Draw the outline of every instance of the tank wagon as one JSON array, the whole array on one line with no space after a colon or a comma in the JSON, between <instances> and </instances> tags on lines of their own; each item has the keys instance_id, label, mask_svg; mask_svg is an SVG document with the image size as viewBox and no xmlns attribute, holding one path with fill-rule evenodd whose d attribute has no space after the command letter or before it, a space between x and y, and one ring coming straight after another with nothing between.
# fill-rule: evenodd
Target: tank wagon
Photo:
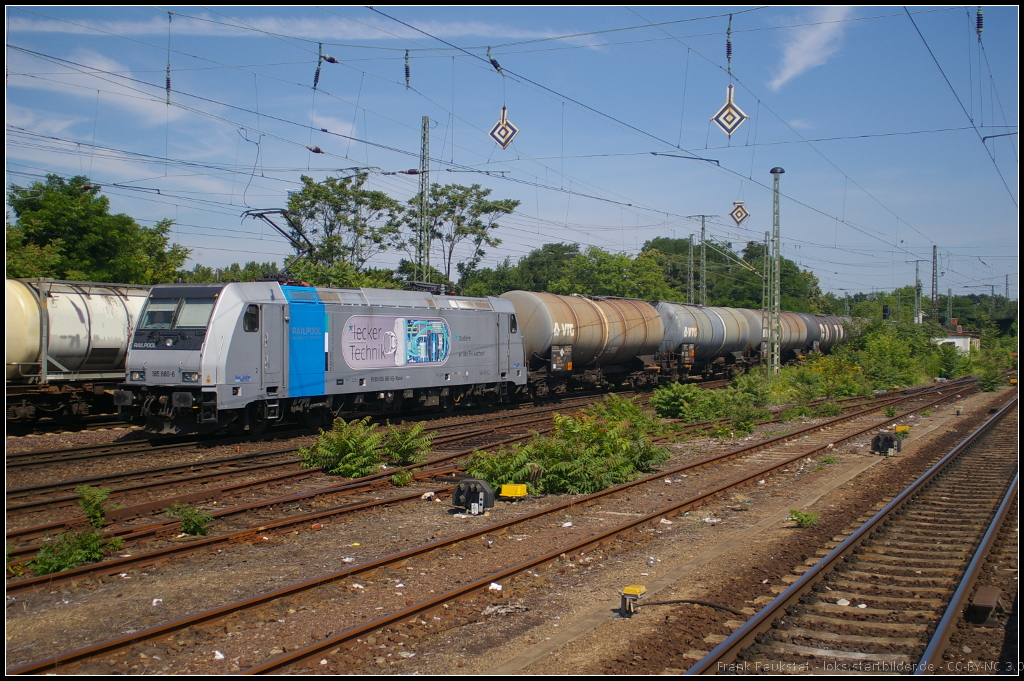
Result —
<instances>
[{"instance_id":1,"label":"tank wagon","mask_svg":"<svg viewBox=\"0 0 1024 681\"><path fill-rule=\"evenodd\" d=\"M761 313L757 311L605 297L568 296L512 290L499 297L475 298L411 291L321 288L257 282L154 286L132 338L124 386L113 395L123 415L145 417L150 430L166 433L234 428L260 432L271 423L296 419L312 427L326 425L336 415L364 410L385 413L424 407L448 410L460 405L485 405L556 396L578 386L627 385L640 390L689 377L727 376L757 361L761 346ZM842 317L783 313L783 349L789 358L831 348L843 335Z\"/></svg>"},{"instance_id":2,"label":"tank wagon","mask_svg":"<svg viewBox=\"0 0 1024 681\"><path fill-rule=\"evenodd\" d=\"M656 309L642 300L618 298L571 296L511 290L501 295L514 305L523 332L524 364L529 368L530 390L535 397L564 393L570 385L606 386L610 383L630 386L636 389L652 388L657 385L659 372L654 364L655 356L664 336L663 322Z\"/></svg>"},{"instance_id":3,"label":"tank wagon","mask_svg":"<svg viewBox=\"0 0 1024 681\"><path fill-rule=\"evenodd\" d=\"M747 309L698 306L662 301L655 306L663 322L665 333L656 362L669 381L692 376L732 375L759 361L763 341L761 312ZM829 315L783 312L781 316L782 328L781 349L783 361L803 358L810 352L826 352L844 337L843 318Z\"/></svg>"},{"instance_id":4,"label":"tank wagon","mask_svg":"<svg viewBox=\"0 0 1024 681\"><path fill-rule=\"evenodd\" d=\"M506 299L433 295L429 292L361 289L334 289L283 285L275 282L192 285L154 286L132 340L125 384L114 396L122 414L144 416L150 430L165 433L218 430L229 426L258 433L274 422L297 419L312 427L325 425L337 413L364 410L387 412L419 406L449 410L458 405L488 404L521 399L526 393L527 376L515 307Z\"/></svg>"},{"instance_id":5,"label":"tank wagon","mask_svg":"<svg viewBox=\"0 0 1024 681\"><path fill-rule=\"evenodd\" d=\"M124 379L128 340L149 293L150 286L60 281L49 279L9 279L5 281L6 325L5 334L6 420L33 420L43 416L66 417L83 416L95 410L112 411L111 393Z\"/></svg>"}]
</instances>

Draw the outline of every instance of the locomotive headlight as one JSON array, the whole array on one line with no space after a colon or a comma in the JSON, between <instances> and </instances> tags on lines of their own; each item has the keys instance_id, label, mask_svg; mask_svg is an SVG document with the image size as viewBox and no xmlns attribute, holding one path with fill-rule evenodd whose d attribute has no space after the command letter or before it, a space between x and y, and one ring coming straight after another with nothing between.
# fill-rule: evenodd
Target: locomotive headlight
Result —
<instances>
[{"instance_id":1,"label":"locomotive headlight","mask_svg":"<svg viewBox=\"0 0 1024 681\"><path fill-rule=\"evenodd\" d=\"M142 371L130 371L130 380L135 381L144 381L145 379L146 373L143 369Z\"/></svg>"},{"instance_id":2,"label":"locomotive headlight","mask_svg":"<svg viewBox=\"0 0 1024 681\"><path fill-rule=\"evenodd\" d=\"M163 342L164 346L170 347L174 345L175 339L173 338L166 338Z\"/></svg>"},{"instance_id":3,"label":"locomotive headlight","mask_svg":"<svg viewBox=\"0 0 1024 681\"><path fill-rule=\"evenodd\" d=\"M198 383L199 381L199 372L182 372L182 378L183 382Z\"/></svg>"}]
</instances>

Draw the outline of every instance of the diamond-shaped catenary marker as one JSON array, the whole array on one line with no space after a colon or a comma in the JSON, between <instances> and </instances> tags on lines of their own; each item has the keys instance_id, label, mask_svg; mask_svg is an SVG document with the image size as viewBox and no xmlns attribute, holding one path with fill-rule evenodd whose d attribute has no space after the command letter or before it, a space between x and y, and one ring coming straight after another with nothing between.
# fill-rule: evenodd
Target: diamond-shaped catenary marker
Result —
<instances>
[{"instance_id":1,"label":"diamond-shaped catenary marker","mask_svg":"<svg viewBox=\"0 0 1024 681\"><path fill-rule=\"evenodd\" d=\"M711 120L717 124L727 135L731 136L740 126L744 122L749 118L733 101L733 92L734 88L731 84L727 86L727 101L723 107L719 110Z\"/></svg>"},{"instance_id":2,"label":"diamond-shaped catenary marker","mask_svg":"<svg viewBox=\"0 0 1024 681\"><path fill-rule=\"evenodd\" d=\"M501 116L499 120L492 129L489 134L492 139L504 149L508 147L519 131L507 118L507 108L503 106L501 112Z\"/></svg>"},{"instance_id":3,"label":"diamond-shaped catenary marker","mask_svg":"<svg viewBox=\"0 0 1024 681\"><path fill-rule=\"evenodd\" d=\"M741 225L750 215L746 208L745 209L744 201L734 201L734 209L729 213L737 226Z\"/></svg>"}]
</instances>

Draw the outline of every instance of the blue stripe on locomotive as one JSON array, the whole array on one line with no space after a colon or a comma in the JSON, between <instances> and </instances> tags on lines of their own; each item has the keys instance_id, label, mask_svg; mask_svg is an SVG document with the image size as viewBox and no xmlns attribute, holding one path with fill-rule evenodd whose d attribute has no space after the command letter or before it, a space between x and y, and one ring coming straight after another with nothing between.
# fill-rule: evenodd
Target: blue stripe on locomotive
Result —
<instances>
[{"instance_id":1,"label":"blue stripe on locomotive","mask_svg":"<svg viewBox=\"0 0 1024 681\"><path fill-rule=\"evenodd\" d=\"M281 286L290 305L290 320L288 324L288 363L289 395L294 398L324 395L327 322L325 308L314 288Z\"/></svg>"}]
</instances>

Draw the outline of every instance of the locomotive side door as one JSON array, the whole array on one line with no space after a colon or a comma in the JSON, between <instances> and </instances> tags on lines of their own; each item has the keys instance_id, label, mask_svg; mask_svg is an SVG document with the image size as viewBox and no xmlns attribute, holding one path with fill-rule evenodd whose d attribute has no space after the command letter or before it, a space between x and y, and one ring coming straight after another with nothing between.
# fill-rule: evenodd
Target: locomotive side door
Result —
<instances>
[{"instance_id":1,"label":"locomotive side door","mask_svg":"<svg viewBox=\"0 0 1024 681\"><path fill-rule=\"evenodd\" d=\"M285 338L283 317L284 313L284 305L278 304L263 304L262 309L263 322L261 347L263 371L263 388L280 388L283 383L283 359Z\"/></svg>"},{"instance_id":2,"label":"locomotive side door","mask_svg":"<svg viewBox=\"0 0 1024 681\"><path fill-rule=\"evenodd\" d=\"M497 349L498 356L497 360L499 381L507 379L510 365L510 346L509 313L498 312L497 317L498 336Z\"/></svg>"}]
</instances>

